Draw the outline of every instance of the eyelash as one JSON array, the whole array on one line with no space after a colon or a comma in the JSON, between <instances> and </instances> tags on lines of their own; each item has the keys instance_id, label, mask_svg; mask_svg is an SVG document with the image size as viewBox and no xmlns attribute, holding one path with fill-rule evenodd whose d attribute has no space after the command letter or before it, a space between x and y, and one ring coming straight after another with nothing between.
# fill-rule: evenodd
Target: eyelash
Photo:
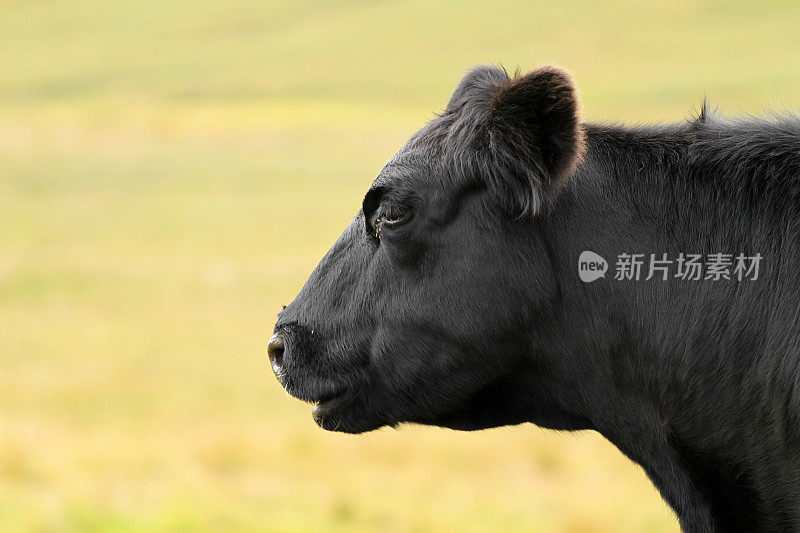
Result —
<instances>
[{"instance_id":1,"label":"eyelash","mask_svg":"<svg viewBox=\"0 0 800 533\"><path fill-rule=\"evenodd\" d=\"M383 226L384 223L396 224L405 219L408 212L396 204L390 203L382 203L379 207L375 215L371 221L371 225L374 232L374 237L380 239Z\"/></svg>"}]
</instances>

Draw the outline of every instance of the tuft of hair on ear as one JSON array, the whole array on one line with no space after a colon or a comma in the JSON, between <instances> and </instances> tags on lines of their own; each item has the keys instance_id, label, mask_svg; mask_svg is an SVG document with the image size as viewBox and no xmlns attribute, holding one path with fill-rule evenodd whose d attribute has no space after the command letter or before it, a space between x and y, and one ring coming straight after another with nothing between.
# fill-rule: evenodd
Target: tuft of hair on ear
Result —
<instances>
[{"instance_id":1,"label":"tuft of hair on ear","mask_svg":"<svg viewBox=\"0 0 800 533\"><path fill-rule=\"evenodd\" d=\"M486 65L477 65L469 70L463 77L454 91L445 109L445 113L458 113L466 107L474 106L481 109L485 109L492 94L493 90L510 80L508 73L502 66Z\"/></svg>"},{"instance_id":2,"label":"tuft of hair on ear","mask_svg":"<svg viewBox=\"0 0 800 533\"><path fill-rule=\"evenodd\" d=\"M539 212L546 201L565 183L580 161L584 145L584 134L579 115L580 102L571 75L559 67L547 65L523 75L517 73L496 85L488 94L485 121L489 150L496 172L491 173L492 186L504 197L505 203L521 217Z\"/></svg>"}]
</instances>

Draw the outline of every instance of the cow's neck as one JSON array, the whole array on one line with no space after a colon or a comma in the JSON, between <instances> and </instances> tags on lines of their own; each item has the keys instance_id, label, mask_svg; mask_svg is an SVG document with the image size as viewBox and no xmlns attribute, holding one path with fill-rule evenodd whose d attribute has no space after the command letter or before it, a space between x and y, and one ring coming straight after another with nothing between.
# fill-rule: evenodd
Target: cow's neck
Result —
<instances>
[{"instance_id":1,"label":"cow's neck","mask_svg":"<svg viewBox=\"0 0 800 533\"><path fill-rule=\"evenodd\" d=\"M556 276L561 280L562 331L543 341L563 351L564 367L551 369L539 385L545 390L573 391L564 394L546 393L540 401L562 402L561 408L538 408L533 421L541 425L573 429L582 423L599 431L632 459L641 465L679 516L684 529L691 531L763 528L765 518L755 510L799 514L775 498L777 483L797 480L797 476L758 467L761 456L766 453L763 437L776 431L774 406L762 405L757 391L786 385L776 376L761 384L752 372L763 360L764 333L769 330L770 298L763 295L778 274L767 267L760 280L743 285L707 281L613 280L614 268L619 254L665 254L674 259L681 253L776 253L781 241L770 235L754 235L747 227L762 220L759 211L743 211L746 223L731 217L730 210L737 208L685 175L673 175L687 170L685 139L673 131L636 140L630 131L613 139L613 132L599 131L602 138L595 142L590 129L585 163L549 218L546 229L555 257ZM579 280L577 269L578 254L589 249L609 261L608 278L589 283ZM781 464L773 455L764 463ZM741 413L742 405L748 405L753 413Z\"/></svg>"}]
</instances>

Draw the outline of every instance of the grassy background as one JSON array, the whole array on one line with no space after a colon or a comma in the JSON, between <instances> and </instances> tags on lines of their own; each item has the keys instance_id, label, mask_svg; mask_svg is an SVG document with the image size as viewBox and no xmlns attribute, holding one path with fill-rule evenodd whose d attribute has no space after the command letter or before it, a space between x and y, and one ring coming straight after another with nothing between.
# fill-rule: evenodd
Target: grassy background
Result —
<instances>
[{"instance_id":1,"label":"grassy background","mask_svg":"<svg viewBox=\"0 0 800 533\"><path fill-rule=\"evenodd\" d=\"M473 2L145 1L0 2L0 528L4 530L75 531L224 530L313 531L677 531L677 523L641 471L595 434L566 435L524 426L470 434L411 427L354 437L325 433L312 424L309 407L286 397L268 369L264 347L280 305L291 300L314 265L358 208L361 196L384 161L444 103L463 70L478 62L500 62L513 69L552 61L572 69L581 88L586 118L636 121L675 120L691 116L706 92L730 112L797 106L800 63L797 58L799 8L792 2L666 2L648 7L641 2Z\"/></svg>"}]
</instances>

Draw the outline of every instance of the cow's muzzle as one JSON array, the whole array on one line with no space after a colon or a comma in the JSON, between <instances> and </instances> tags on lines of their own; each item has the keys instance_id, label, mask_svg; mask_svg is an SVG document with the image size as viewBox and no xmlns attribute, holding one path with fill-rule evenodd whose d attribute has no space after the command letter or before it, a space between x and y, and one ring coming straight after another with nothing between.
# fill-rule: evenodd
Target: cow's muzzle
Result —
<instances>
[{"instance_id":1,"label":"cow's muzzle","mask_svg":"<svg viewBox=\"0 0 800 533\"><path fill-rule=\"evenodd\" d=\"M268 357L269 357L272 368L277 377L279 376L283 369L283 363L285 348L283 332L276 332L270 339L267 346Z\"/></svg>"}]
</instances>

